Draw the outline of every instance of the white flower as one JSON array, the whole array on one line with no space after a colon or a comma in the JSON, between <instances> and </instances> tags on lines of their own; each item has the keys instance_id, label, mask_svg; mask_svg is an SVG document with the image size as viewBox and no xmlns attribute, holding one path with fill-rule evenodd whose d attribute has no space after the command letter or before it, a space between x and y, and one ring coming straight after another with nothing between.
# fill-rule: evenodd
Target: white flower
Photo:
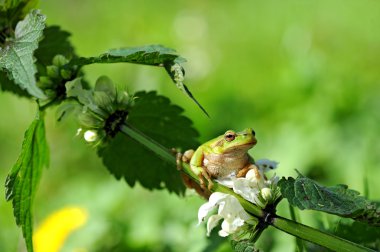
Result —
<instances>
[{"instance_id":1,"label":"white flower","mask_svg":"<svg viewBox=\"0 0 380 252\"><path fill-rule=\"evenodd\" d=\"M261 193L261 197L262 195L263 199L267 201L271 199L272 197L272 190L269 188L262 188Z\"/></svg>"},{"instance_id":2,"label":"white flower","mask_svg":"<svg viewBox=\"0 0 380 252\"><path fill-rule=\"evenodd\" d=\"M93 142L97 140L98 139L98 135L96 131L92 130L88 130L84 133L84 137L85 141L89 142Z\"/></svg>"},{"instance_id":3,"label":"white flower","mask_svg":"<svg viewBox=\"0 0 380 252\"><path fill-rule=\"evenodd\" d=\"M247 200L263 208L265 207L267 203L273 200L277 195L278 188L277 187L277 183L279 179L275 174L271 179L268 180L261 169L259 169L259 175L257 178L255 169L251 169L246 175L246 177L242 178L236 178L232 180L233 184L232 189L233 187L234 192L240 195Z\"/></svg>"},{"instance_id":4,"label":"white flower","mask_svg":"<svg viewBox=\"0 0 380 252\"><path fill-rule=\"evenodd\" d=\"M229 176L216 180L221 184L233 189L235 193L239 194L245 199L263 208L265 207L267 203L273 200L277 197L278 192L277 185L279 178L274 175L271 179L267 179L264 173L277 167L278 162L265 159L259 159L255 164L258 169L252 169L248 171L245 177L240 178L236 178L236 174L230 174Z\"/></svg>"},{"instance_id":5,"label":"white flower","mask_svg":"<svg viewBox=\"0 0 380 252\"><path fill-rule=\"evenodd\" d=\"M208 202L204 204L199 208L198 215L198 219L200 224L208 216L209 212L218 207L218 213L210 216L207 222L207 235L209 236L212 229L216 227L221 219L224 219L221 226L222 229L219 231L219 235L223 237L227 236L238 231L240 227L244 225L251 217L244 209L239 202L235 197L231 195L217 192L211 194Z\"/></svg>"}]
</instances>

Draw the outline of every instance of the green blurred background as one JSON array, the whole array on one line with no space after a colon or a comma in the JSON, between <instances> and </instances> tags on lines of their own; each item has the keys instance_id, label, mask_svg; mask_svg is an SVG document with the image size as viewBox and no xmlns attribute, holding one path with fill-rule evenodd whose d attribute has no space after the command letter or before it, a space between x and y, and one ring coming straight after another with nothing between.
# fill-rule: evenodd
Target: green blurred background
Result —
<instances>
[{"instance_id":1,"label":"green blurred background","mask_svg":"<svg viewBox=\"0 0 380 252\"><path fill-rule=\"evenodd\" d=\"M50 1L42 0L40 5L49 25L58 25L72 33L71 40L78 54L84 56L97 55L111 48L159 43L175 49L189 61L185 64L188 87L211 115L210 120L188 99L177 90L163 70L158 68L125 64L95 65L84 67L91 84L101 75L106 74L118 84L132 92L140 90L157 90L185 109L185 114L192 119L201 136L200 140L205 141L229 129L255 128L259 143L250 153L257 158L267 158L279 161L280 165L276 173L281 176L296 176L294 168L326 185L343 183L363 193L367 183L371 200L379 200L380 196L380 136L380 74L380 2L375 0L313 1L180 1L82 0ZM102 165L94 150L75 137L77 125L73 122L56 123L52 109L47 116L48 140L51 152L51 166L44 172L35 203L35 221L37 225L52 212L66 206L74 205L86 208L89 214L88 223L69 237L62 251L202 251L207 245L204 225L197 227L197 209L204 202L191 192L187 198L179 198L164 191L148 191L137 186L131 190L123 181L116 181ZM24 132L34 116L35 106L31 102L7 93L0 93L0 153L2 182L18 156ZM24 251L20 231L15 225L10 204L2 197L0 203L0 251ZM269 228L259 245L267 251L294 251L292 237ZM309 225L328 228L327 218L304 211L300 217ZM280 215L289 216L285 201L280 206ZM218 251L230 251L228 244Z\"/></svg>"}]
</instances>

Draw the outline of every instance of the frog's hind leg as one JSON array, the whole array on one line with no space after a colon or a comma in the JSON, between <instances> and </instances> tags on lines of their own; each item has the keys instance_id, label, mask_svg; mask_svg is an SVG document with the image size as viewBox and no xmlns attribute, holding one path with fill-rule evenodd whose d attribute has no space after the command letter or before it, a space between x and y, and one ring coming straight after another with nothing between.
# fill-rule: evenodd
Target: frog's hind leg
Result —
<instances>
[{"instance_id":1,"label":"frog's hind leg","mask_svg":"<svg viewBox=\"0 0 380 252\"><path fill-rule=\"evenodd\" d=\"M194 153L194 150L191 149L186 151L182 154L181 152L176 152L176 162L177 170L182 170L182 162L190 164L189 163Z\"/></svg>"},{"instance_id":2,"label":"frog's hind leg","mask_svg":"<svg viewBox=\"0 0 380 252\"><path fill-rule=\"evenodd\" d=\"M213 183L211 177L208 172L203 166L201 169L201 173L198 174L198 175L200 182L200 186L203 190L204 189L206 188L204 178L207 180L208 184L207 188L209 189L207 190L211 190L214 184Z\"/></svg>"}]
</instances>

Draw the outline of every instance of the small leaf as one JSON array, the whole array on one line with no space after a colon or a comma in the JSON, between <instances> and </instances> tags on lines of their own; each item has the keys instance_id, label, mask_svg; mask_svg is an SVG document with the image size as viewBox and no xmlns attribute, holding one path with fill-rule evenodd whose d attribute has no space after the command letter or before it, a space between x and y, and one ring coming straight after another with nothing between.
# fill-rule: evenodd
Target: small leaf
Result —
<instances>
[{"instance_id":1,"label":"small leaf","mask_svg":"<svg viewBox=\"0 0 380 252\"><path fill-rule=\"evenodd\" d=\"M102 159L104 164L117 179L124 178L131 187L137 182L146 188L151 189L161 189L165 187L171 192L175 192L179 194L183 193L184 187L179 173L176 169L175 164L165 162L134 140L119 132L112 141L107 145L99 149L98 152ZM179 107L171 104L169 99L158 95L154 92L139 92L134 95L135 102L128 115L127 122L131 125L169 149L174 148L182 148L182 150L193 148L198 145L196 138L198 134L192 126L192 121L180 114L184 111Z\"/></svg>"},{"instance_id":2,"label":"small leaf","mask_svg":"<svg viewBox=\"0 0 380 252\"><path fill-rule=\"evenodd\" d=\"M259 251L255 248L254 243L253 243L248 240L238 240L240 241L231 240L231 245L234 251L237 252L252 252Z\"/></svg>"},{"instance_id":3,"label":"small leaf","mask_svg":"<svg viewBox=\"0 0 380 252\"><path fill-rule=\"evenodd\" d=\"M380 225L380 214L375 204L369 201L362 196L359 196L359 192L350 189L345 185L340 185L329 187L320 186L314 181L306 177L300 175L295 179L290 177L287 179L283 178L277 183L281 190L283 197L287 198L290 204L299 208L302 210L307 209L315 210L337 215L344 217L347 217L366 222L372 225Z\"/></svg>"},{"instance_id":4,"label":"small leaf","mask_svg":"<svg viewBox=\"0 0 380 252\"><path fill-rule=\"evenodd\" d=\"M0 48L0 69L4 69L8 73L8 77L23 89L25 89L32 95L38 98L45 98L45 96L41 90L36 86L35 74L37 70L34 64L33 53L37 48L39 40L42 38L42 32L45 26L45 16L41 14L38 10L34 10L26 16L24 20L18 23L15 30L15 38L9 44L5 44L3 48Z\"/></svg>"},{"instance_id":5,"label":"small leaf","mask_svg":"<svg viewBox=\"0 0 380 252\"><path fill-rule=\"evenodd\" d=\"M26 243L27 249L29 252L33 251L32 238L32 233L33 227L32 223L33 217L32 205L42 171L43 167L48 165L48 148L45 137L45 128L43 119L38 116L35 120L34 120L25 133L22 149L17 161L7 177L5 185L6 189L6 201L12 200L13 209L17 225L21 226Z\"/></svg>"},{"instance_id":6,"label":"small leaf","mask_svg":"<svg viewBox=\"0 0 380 252\"><path fill-rule=\"evenodd\" d=\"M184 78L185 72L183 68L180 64L186 61L186 60L178 55L175 50L158 45L147 45L149 46L115 49L109 50L108 52L97 57L87 57L89 58L82 57L74 59L68 64L74 66L74 65L81 66L97 63L117 63L121 62L157 66L164 67L174 83L177 87L179 89L197 104L200 109L208 116L207 112L195 98L184 83Z\"/></svg>"},{"instance_id":7,"label":"small leaf","mask_svg":"<svg viewBox=\"0 0 380 252\"><path fill-rule=\"evenodd\" d=\"M64 56L69 59L74 56L74 49L69 40L67 39L70 37L70 33L63 30L58 26L48 26L43 32L43 38L40 42L38 48L35 52L35 57L37 58L37 62L41 64L46 66L51 65L54 57L59 54Z\"/></svg>"}]
</instances>

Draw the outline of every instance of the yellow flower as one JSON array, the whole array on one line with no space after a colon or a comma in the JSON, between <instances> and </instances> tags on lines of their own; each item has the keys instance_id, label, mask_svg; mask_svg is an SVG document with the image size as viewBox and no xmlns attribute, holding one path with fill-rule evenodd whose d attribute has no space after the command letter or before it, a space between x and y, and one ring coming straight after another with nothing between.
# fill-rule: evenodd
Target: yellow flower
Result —
<instances>
[{"instance_id":1,"label":"yellow flower","mask_svg":"<svg viewBox=\"0 0 380 252\"><path fill-rule=\"evenodd\" d=\"M77 207L64 207L48 216L43 222L37 229L34 233L33 238L34 244L34 248L35 252L58 252L62 247L64 243L67 238L71 233L85 224L87 220L88 215L85 209Z\"/></svg>"}]
</instances>

